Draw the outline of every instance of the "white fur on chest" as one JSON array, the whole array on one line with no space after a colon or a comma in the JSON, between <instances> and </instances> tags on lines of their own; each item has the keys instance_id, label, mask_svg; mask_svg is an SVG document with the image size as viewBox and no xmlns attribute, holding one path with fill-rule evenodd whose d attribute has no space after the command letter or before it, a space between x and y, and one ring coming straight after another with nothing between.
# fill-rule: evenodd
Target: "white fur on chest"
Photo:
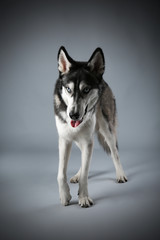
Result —
<instances>
[{"instance_id":1,"label":"white fur on chest","mask_svg":"<svg viewBox=\"0 0 160 240\"><path fill-rule=\"evenodd\" d=\"M92 118L89 118L80 124L78 127L74 128L70 125L70 122L64 123L56 116L55 118L56 120L56 124L59 136L66 139L66 140L71 141L75 141L79 142L79 140L84 138L85 139L90 139L93 135L95 131L96 120L95 113L94 115L93 113Z\"/></svg>"}]
</instances>

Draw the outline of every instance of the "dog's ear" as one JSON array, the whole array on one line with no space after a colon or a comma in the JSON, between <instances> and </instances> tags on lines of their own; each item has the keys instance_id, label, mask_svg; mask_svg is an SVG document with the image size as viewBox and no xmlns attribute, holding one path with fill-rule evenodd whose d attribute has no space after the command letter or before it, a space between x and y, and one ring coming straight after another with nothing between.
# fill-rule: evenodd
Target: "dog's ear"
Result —
<instances>
[{"instance_id":1,"label":"dog's ear","mask_svg":"<svg viewBox=\"0 0 160 240\"><path fill-rule=\"evenodd\" d=\"M88 62L88 66L91 72L93 71L94 72L97 74L103 75L105 68L105 61L103 52L101 48L97 48L93 53L91 57Z\"/></svg>"},{"instance_id":2,"label":"dog's ear","mask_svg":"<svg viewBox=\"0 0 160 240\"><path fill-rule=\"evenodd\" d=\"M61 46L58 52L58 68L61 74L65 74L68 73L71 67L73 59L72 61L72 59L68 54L66 50L63 46Z\"/></svg>"}]
</instances>

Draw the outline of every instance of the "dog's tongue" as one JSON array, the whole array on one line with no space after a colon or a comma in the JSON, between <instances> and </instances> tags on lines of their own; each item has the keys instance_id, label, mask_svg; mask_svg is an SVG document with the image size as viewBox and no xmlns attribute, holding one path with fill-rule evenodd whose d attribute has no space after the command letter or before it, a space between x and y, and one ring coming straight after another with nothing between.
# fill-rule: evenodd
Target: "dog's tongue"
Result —
<instances>
[{"instance_id":1,"label":"dog's tongue","mask_svg":"<svg viewBox=\"0 0 160 240\"><path fill-rule=\"evenodd\" d=\"M75 121L71 120L71 126L74 128L78 126L81 122L82 121Z\"/></svg>"}]
</instances>

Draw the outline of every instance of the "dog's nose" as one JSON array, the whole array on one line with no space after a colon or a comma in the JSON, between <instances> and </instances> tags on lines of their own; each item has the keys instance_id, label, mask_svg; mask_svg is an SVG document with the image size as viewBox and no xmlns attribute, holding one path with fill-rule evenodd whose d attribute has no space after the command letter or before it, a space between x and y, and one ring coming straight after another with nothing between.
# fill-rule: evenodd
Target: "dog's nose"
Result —
<instances>
[{"instance_id":1,"label":"dog's nose","mask_svg":"<svg viewBox=\"0 0 160 240\"><path fill-rule=\"evenodd\" d=\"M79 113L77 112L78 113L70 112L69 115L72 120L78 120L79 118Z\"/></svg>"}]
</instances>

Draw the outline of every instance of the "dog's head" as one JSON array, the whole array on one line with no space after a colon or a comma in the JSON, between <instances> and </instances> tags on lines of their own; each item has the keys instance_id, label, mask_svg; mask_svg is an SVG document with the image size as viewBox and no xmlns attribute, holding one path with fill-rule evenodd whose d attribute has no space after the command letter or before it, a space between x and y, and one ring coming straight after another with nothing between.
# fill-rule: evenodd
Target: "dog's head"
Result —
<instances>
[{"instance_id":1,"label":"dog's head","mask_svg":"<svg viewBox=\"0 0 160 240\"><path fill-rule=\"evenodd\" d=\"M102 89L102 76L104 72L105 65L104 56L102 51L99 47L94 51L91 57L88 62L78 62L72 59L69 55L64 47L60 47L58 54L58 60L59 78L61 82L61 95L63 100L67 107L67 116L69 120L72 127L76 127L84 121L89 112L90 112L94 109L99 98L99 95Z\"/></svg>"}]
</instances>

